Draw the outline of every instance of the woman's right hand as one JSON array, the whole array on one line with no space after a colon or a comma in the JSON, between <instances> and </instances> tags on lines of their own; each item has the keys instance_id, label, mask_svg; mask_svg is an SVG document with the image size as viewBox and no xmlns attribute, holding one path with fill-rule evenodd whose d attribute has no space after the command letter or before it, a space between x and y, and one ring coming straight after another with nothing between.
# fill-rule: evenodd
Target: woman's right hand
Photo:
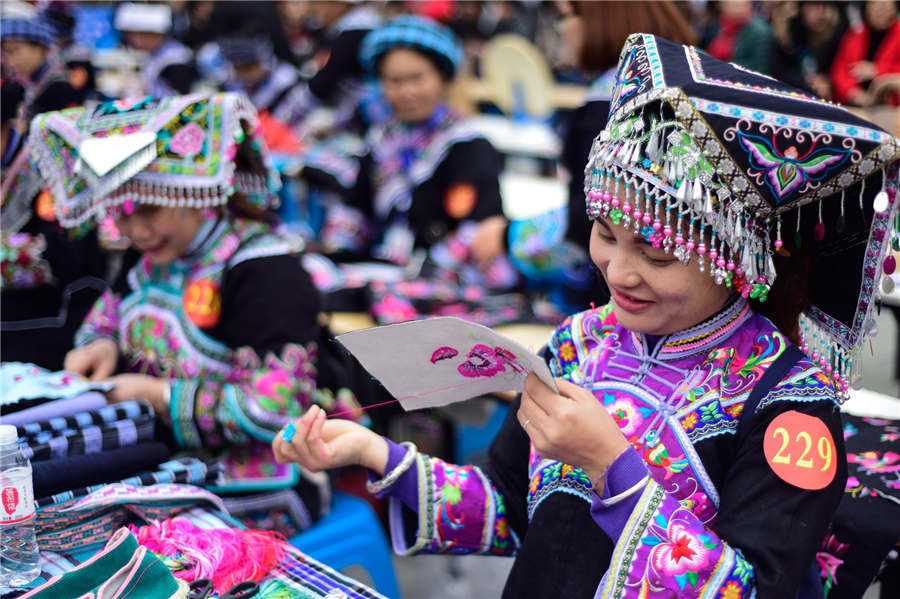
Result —
<instances>
[{"instance_id":1,"label":"woman's right hand","mask_svg":"<svg viewBox=\"0 0 900 599\"><path fill-rule=\"evenodd\" d=\"M89 378L93 381L105 380L114 373L118 359L118 348L115 342L109 339L98 339L88 344L72 350L67 353L64 360L64 370L76 373Z\"/></svg>"},{"instance_id":2,"label":"woman's right hand","mask_svg":"<svg viewBox=\"0 0 900 599\"><path fill-rule=\"evenodd\" d=\"M303 417L292 422L295 431L291 441L286 441L281 430L271 444L276 460L281 463L294 462L313 472L349 465L361 465L382 476L388 461L388 445L382 437L356 423L342 419L326 419L326 413L318 406L312 406Z\"/></svg>"}]
</instances>

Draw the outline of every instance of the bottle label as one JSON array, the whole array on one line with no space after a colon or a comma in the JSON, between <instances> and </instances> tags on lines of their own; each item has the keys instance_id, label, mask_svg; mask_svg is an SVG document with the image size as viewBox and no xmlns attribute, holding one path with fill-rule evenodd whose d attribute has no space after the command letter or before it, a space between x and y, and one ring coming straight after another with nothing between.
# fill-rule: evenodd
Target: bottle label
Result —
<instances>
[{"instance_id":1,"label":"bottle label","mask_svg":"<svg viewBox=\"0 0 900 599\"><path fill-rule=\"evenodd\" d=\"M2 503L2 509L0 509L0 523L5 524L11 524L26 520L35 513L33 492L31 486L29 477L24 480L18 481L10 481L4 486L0 492L0 503Z\"/></svg>"}]
</instances>

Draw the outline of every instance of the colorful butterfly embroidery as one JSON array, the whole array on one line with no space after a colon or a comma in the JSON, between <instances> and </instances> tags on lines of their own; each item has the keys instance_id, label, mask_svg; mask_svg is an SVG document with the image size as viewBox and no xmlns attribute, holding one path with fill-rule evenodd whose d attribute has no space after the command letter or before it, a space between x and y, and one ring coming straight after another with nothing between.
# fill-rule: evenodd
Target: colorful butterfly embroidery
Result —
<instances>
[{"instance_id":1,"label":"colorful butterfly embroidery","mask_svg":"<svg viewBox=\"0 0 900 599\"><path fill-rule=\"evenodd\" d=\"M620 104L636 93L641 88L641 80L639 76L636 58L637 47L634 47L627 55L616 75L614 93L611 103L610 115L612 114Z\"/></svg>"},{"instance_id":2,"label":"colorful butterfly embroidery","mask_svg":"<svg viewBox=\"0 0 900 599\"><path fill-rule=\"evenodd\" d=\"M837 169L850 155L852 151L830 148L823 148L816 150L814 146L801 156L795 146L791 146L782 152L775 147L774 143L762 137L737 131L738 140L742 148L749 153L751 167L759 171L763 171L767 184L777 198L779 203L799 189L804 189L809 181L818 182L825 179L831 171Z\"/></svg>"}]
</instances>

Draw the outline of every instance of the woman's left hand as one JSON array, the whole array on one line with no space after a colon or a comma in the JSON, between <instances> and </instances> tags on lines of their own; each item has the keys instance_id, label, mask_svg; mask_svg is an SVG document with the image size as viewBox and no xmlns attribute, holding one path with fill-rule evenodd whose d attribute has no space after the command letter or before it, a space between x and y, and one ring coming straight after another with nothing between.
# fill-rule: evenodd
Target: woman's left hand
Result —
<instances>
[{"instance_id":1,"label":"woman's left hand","mask_svg":"<svg viewBox=\"0 0 900 599\"><path fill-rule=\"evenodd\" d=\"M168 412L168 406L164 406L167 386L168 382L162 379L143 374L121 374L109 378L104 381L115 384L114 388L106 393L107 399L110 403L117 403L130 400L143 399L147 400L158 414L163 415Z\"/></svg>"},{"instance_id":2,"label":"woman's left hand","mask_svg":"<svg viewBox=\"0 0 900 599\"><path fill-rule=\"evenodd\" d=\"M536 450L542 457L556 460L583 469L593 484L598 483L611 463L629 447L629 443L621 432L617 424L593 393L564 379L556 378L560 394L556 394L532 373L526 378L520 406L517 417L534 444Z\"/></svg>"}]
</instances>

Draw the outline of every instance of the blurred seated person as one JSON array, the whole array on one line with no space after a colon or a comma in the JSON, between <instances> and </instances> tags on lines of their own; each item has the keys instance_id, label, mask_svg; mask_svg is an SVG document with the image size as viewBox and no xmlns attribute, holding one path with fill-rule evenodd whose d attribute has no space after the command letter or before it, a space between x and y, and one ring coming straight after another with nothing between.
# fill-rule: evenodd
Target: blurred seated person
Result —
<instances>
[{"instance_id":1,"label":"blurred seated person","mask_svg":"<svg viewBox=\"0 0 900 599\"><path fill-rule=\"evenodd\" d=\"M223 57L230 66L230 76L223 86L230 91L244 91L259 112L265 111L275 118L283 122L289 119L293 111L289 105L297 97L291 94L292 89L300 83L299 73L293 65L278 60L273 53L271 43L265 36L242 36L220 40L219 45Z\"/></svg>"},{"instance_id":2,"label":"blurred seated person","mask_svg":"<svg viewBox=\"0 0 900 599\"><path fill-rule=\"evenodd\" d=\"M77 99L77 104L84 104L89 101L107 101L111 98L105 96L97 87L97 72L92 60L91 50L85 46L71 45L62 53L62 59L65 65L67 79L75 92Z\"/></svg>"},{"instance_id":3,"label":"blurred seated person","mask_svg":"<svg viewBox=\"0 0 900 599\"><path fill-rule=\"evenodd\" d=\"M381 24L381 17L368 3L349 0L322 0L310 4L311 19L321 26L317 52L314 60L318 65L318 70L305 84L294 87L287 102L292 109L283 119L287 124L298 127L302 133L320 134L333 128L339 128L352 118L360 98L365 94L365 70L360 60L360 47L365 36ZM331 108L334 112L328 125L315 124L305 119L318 107Z\"/></svg>"},{"instance_id":4,"label":"blurred seated person","mask_svg":"<svg viewBox=\"0 0 900 599\"><path fill-rule=\"evenodd\" d=\"M753 3L749 0L724 0L718 3L719 16L709 31L710 39L705 49L711 55L721 60L735 63L739 65L769 75L771 59L772 33L768 23L755 13Z\"/></svg>"},{"instance_id":5,"label":"blurred seated person","mask_svg":"<svg viewBox=\"0 0 900 599\"><path fill-rule=\"evenodd\" d=\"M785 2L777 7L772 18L773 40L770 75L784 82L826 99L832 99L832 92L829 71L838 49L838 45L847 28L839 8L834 3L821 1Z\"/></svg>"},{"instance_id":6,"label":"blurred seated person","mask_svg":"<svg viewBox=\"0 0 900 599\"><path fill-rule=\"evenodd\" d=\"M900 21L897 17L897 3L893 0L866 1L863 21L844 35L831 68L831 76L835 98L838 102L862 106L871 106L876 100L871 93L872 84L881 77L900 74ZM888 99L891 104L898 105L898 94L894 93Z\"/></svg>"},{"instance_id":7,"label":"blurred seated person","mask_svg":"<svg viewBox=\"0 0 900 599\"><path fill-rule=\"evenodd\" d=\"M462 54L455 36L450 30L422 17L402 16L369 34L361 48L361 57L369 69L378 75L384 95L391 107L392 116L388 121L371 127L366 138L366 153L360 161L355 185L345 190L346 204L329 210L323 230L323 242L327 249L347 252L350 256L381 259L405 265L414 248L427 249L462 227L502 213L498 178L503 165L501 156L486 139L452 111L447 104L448 87L458 68ZM305 168L304 175L309 179L328 184L324 179L337 177L327 171Z\"/></svg>"},{"instance_id":8,"label":"blurred seated person","mask_svg":"<svg viewBox=\"0 0 900 599\"><path fill-rule=\"evenodd\" d=\"M276 227L270 211L276 204L277 175L268 168L267 150L257 134L255 110L242 94L120 100L35 121L35 151L42 162L72 151L59 129L72 130L97 142L92 149L82 148L82 168L65 167L47 172L62 225L76 228L111 217L120 233L132 244L111 287L98 299L76 334L75 347L65 358L65 369L116 385L107 395L111 403L141 398L151 404L178 448L221 454L231 490L251 491L296 488L299 472L276 468L265 445L288 419L314 404L360 417L354 393L326 385L325 378L346 385L343 373L329 372L323 357L329 353L319 344L318 295L297 257L298 247ZM109 174L97 181L87 172L94 159L131 142L132 149L149 130L156 150L148 164L145 151L121 155ZM326 480L301 482L299 488L308 517L316 518L327 505ZM97 135L116 130L130 133ZM294 529L310 525L296 521Z\"/></svg>"},{"instance_id":9,"label":"blurred seated person","mask_svg":"<svg viewBox=\"0 0 900 599\"><path fill-rule=\"evenodd\" d=\"M2 360L34 363L50 370L61 370L66 353L72 348L75 331L103 289L106 265L94 232L67 233L57 223L49 193L44 190L39 173L30 160L30 149L17 118L26 93L18 82L4 79L0 85L0 109L2 113L0 140L2 206L0 220L2 244L0 248L2 281L0 301L0 354Z\"/></svg>"},{"instance_id":10,"label":"blurred seated person","mask_svg":"<svg viewBox=\"0 0 900 599\"><path fill-rule=\"evenodd\" d=\"M127 90L128 96L151 95L159 98L189 93L198 76L192 51L170 36L172 21L171 8L165 4L122 3L118 6L115 19L115 26L122 34L123 40L128 47L148 53L148 57L140 67L141 90Z\"/></svg>"},{"instance_id":11,"label":"blurred seated person","mask_svg":"<svg viewBox=\"0 0 900 599\"><path fill-rule=\"evenodd\" d=\"M78 96L66 79L63 66L55 57L53 50L55 38L55 31L51 25L35 14L29 17L19 16L12 18L3 18L0 24L0 40L2 40L2 55L3 73L6 78L13 77L21 82L25 90L25 120L38 113L60 109L77 104Z\"/></svg>"}]
</instances>

